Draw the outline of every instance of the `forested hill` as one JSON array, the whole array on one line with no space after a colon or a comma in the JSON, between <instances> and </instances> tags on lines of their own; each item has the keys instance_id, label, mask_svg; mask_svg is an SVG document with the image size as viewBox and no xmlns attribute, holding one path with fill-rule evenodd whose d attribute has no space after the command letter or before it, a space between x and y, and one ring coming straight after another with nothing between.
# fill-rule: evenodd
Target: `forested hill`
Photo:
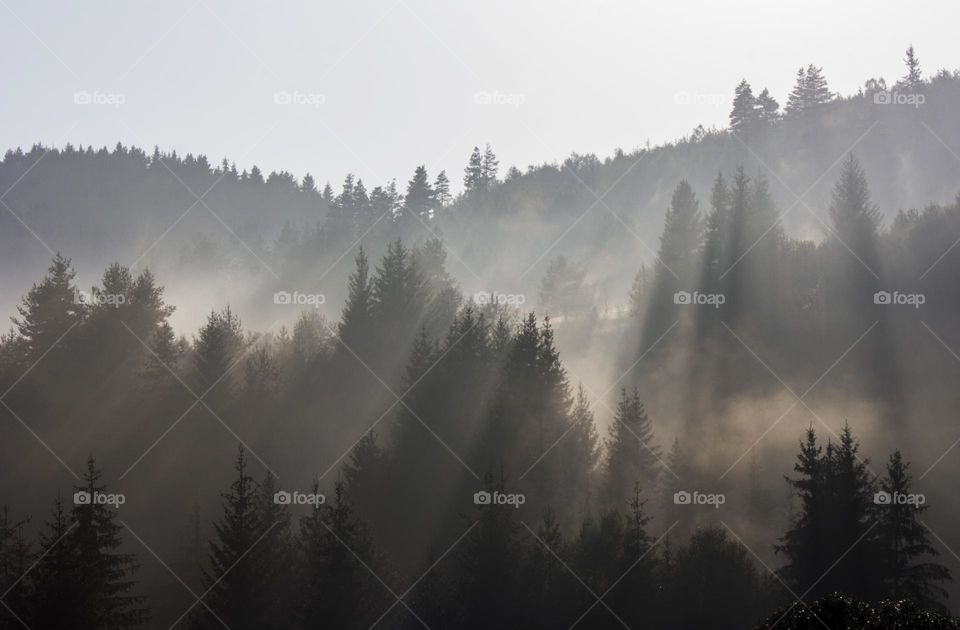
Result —
<instances>
[{"instance_id":1,"label":"forested hill","mask_svg":"<svg viewBox=\"0 0 960 630\"><path fill-rule=\"evenodd\" d=\"M872 78L858 94L842 97L832 93L821 70L812 66L799 72L796 89L779 103L765 90L754 90L746 81L735 89L729 130L695 129L690 136L664 146L617 152L607 157L574 154L561 162L518 169L499 165L493 151L474 151L464 171L465 191L451 196L449 180L461 178L459 172L435 178L420 167L408 182L363 182L362 174L348 176L344 184L322 186L325 179L339 180L341 172L299 178L287 173L240 172L226 160L218 164L204 156L169 154L118 145L112 150L67 146L9 150L0 164L0 188L5 209L0 216L0 266L27 274L6 273L4 284L42 273L53 249L71 257L82 275L114 261L147 265L159 272L185 267L198 274L203 271L290 277L306 265L327 267L340 261L330 278L340 284L350 269L344 250L358 237L376 255L396 236L412 243L440 233L452 256L452 270L470 291L497 286L533 294L549 260L562 254L585 266L602 302L621 302L639 265L652 259L669 195L679 180L686 178L699 198L706 199L718 169L730 173L742 164L750 176L764 175L789 235L820 240L827 230L814 215L825 217L830 187L840 160L852 150L868 175L873 196L883 216L891 218L898 210L951 201L960 188L960 123L954 113L960 108L960 73L942 71L924 80L916 67L893 86ZM676 95L677 107L705 97L692 93ZM19 296L29 287L1 286L3 295ZM488 244L496 242L501 255L490 257ZM5 298L0 305L9 314L13 303Z\"/></svg>"}]
</instances>

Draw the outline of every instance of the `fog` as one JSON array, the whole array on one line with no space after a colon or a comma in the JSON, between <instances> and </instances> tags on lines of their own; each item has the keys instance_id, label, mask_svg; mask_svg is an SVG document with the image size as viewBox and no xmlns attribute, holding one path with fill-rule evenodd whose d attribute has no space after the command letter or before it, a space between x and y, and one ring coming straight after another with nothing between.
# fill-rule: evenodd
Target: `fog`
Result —
<instances>
[{"instance_id":1,"label":"fog","mask_svg":"<svg viewBox=\"0 0 960 630\"><path fill-rule=\"evenodd\" d=\"M447 117L425 130L415 103L363 104L326 129L378 157L332 160L301 115L313 93L292 90L276 100L291 138L225 151L228 129L250 113L226 107L219 125L198 124L211 104L189 106L191 120L132 134L120 92L82 91L100 122L52 144L44 111L24 114L26 140L10 130L0 178L0 310L12 323L0 342L0 502L7 507L0 532L1 627L456 628L531 627L856 627L897 614L911 628L958 622L957 454L960 237L960 71L950 68L940 24L884 51L870 30L892 24L883 8L850 35L873 52L847 55L837 46L794 41L800 29L755 61L751 46L688 41L702 63L668 47L663 54L700 86L710 65L724 61L721 115L689 121L690 106L717 92L676 90L671 107L640 109L650 143L616 102L607 112L589 108L597 129L549 133L566 104L523 133L512 119L463 135L445 133ZM618 4L542 8L541 32L507 46L528 60L546 56L543 91L557 91L556 64L535 42L557 36L556 20L590 19L610 38L641 15ZM380 19L412 20L444 46L462 27L436 28L436 20L499 17L536 31L527 8L436 14L400 3L368 24L376 55L358 43L356 71L384 55ZM283 61L301 67L304 24L261 58L267 39L247 40L254 11L223 27L249 56L251 90L269 89ZM98 49L61 59L74 40L26 7L5 7L13 20L66 74L113 71ZM169 32L198 56L213 50L189 15L222 21L221 8L198 3ZM158 77L185 54L157 33L156 50L133 62ZM524 80L515 70L448 50L457 65L481 67L504 87ZM478 91L480 101L521 110L537 91ZM38 92L74 88L42 69L34 80L9 67L8 76ZM794 10L754 7L753 25L798 17ZM668 89L667 70L643 69L652 94ZM350 53L336 37L320 51L335 66ZM334 83L378 95L357 75ZM596 78L570 74L571 89L588 90ZM402 94L452 94L459 83ZM121 13L115 19L139 32L143 19ZM233 74L209 93L229 99ZM396 139L378 131L389 111ZM180 90L194 71L163 83ZM644 48L678 33L664 28ZM137 118L163 105L139 103ZM659 19L683 17L660 6ZM84 16L99 32L108 22Z\"/></svg>"}]
</instances>

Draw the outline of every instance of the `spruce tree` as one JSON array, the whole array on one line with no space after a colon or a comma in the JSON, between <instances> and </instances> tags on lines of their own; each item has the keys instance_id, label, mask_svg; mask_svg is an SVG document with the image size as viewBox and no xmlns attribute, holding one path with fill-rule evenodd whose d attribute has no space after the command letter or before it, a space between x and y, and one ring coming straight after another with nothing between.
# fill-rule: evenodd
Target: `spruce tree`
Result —
<instances>
[{"instance_id":1,"label":"spruce tree","mask_svg":"<svg viewBox=\"0 0 960 630\"><path fill-rule=\"evenodd\" d=\"M341 342L362 358L367 357L370 349L370 336L372 332L373 300L373 289L370 277L369 263L362 245L355 258L356 268L349 280L348 295L341 319L338 325L338 332Z\"/></svg>"},{"instance_id":2,"label":"spruce tree","mask_svg":"<svg viewBox=\"0 0 960 630\"><path fill-rule=\"evenodd\" d=\"M29 617L28 598L28 588L29 582L25 579L32 560L29 545L23 538L23 529L29 519L16 521L11 518L9 506L4 505L0 519L0 598L5 606L0 609L0 629L5 630L22 627L21 621L16 618Z\"/></svg>"},{"instance_id":3,"label":"spruce tree","mask_svg":"<svg viewBox=\"0 0 960 630\"><path fill-rule=\"evenodd\" d=\"M367 569L384 574L382 563L377 554L365 523L355 516L343 482L337 480L333 499L300 519L300 541L304 570L298 615L301 626L307 628L331 627L336 628L355 628L368 627L389 605L386 590ZM316 484L313 491L318 492Z\"/></svg>"},{"instance_id":4,"label":"spruce tree","mask_svg":"<svg viewBox=\"0 0 960 630\"><path fill-rule=\"evenodd\" d=\"M441 170L437 176L433 185L437 206L440 208L444 208L449 205L451 201L450 182L444 170Z\"/></svg>"},{"instance_id":5,"label":"spruce tree","mask_svg":"<svg viewBox=\"0 0 960 630\"><path fill-rule=\"evenodd\" d=\"M243 341L241 322L228 305L220 312L211 311L206 323L201 329L194 345L194 355L200 393L205 392L216 385L216 391L225 395L231 391L231 375L228 374L242 349Z\"/></svg>"},{"instance_id":6,"label":"spruce tree","mask_svg":"<svg viewBox=\"0 0 960 630\"><path fill-rule=\"evenodd\" d=\"M27 615L17 615L29 620L30 628L38 630L58 630L62 628L94 628L95 618L94 607L84 583L74 534L77 524L71 517L58 493L50 520L46 521L44 530L39 533L38 550L39 561L29 575L28 602Z\"/></svg>"},{"instance_id":7,"label":"spruce tree","mask_svg":"<svg viewBox=\"0 0 960 630\"><path fill-rule=\"evenodd\" d=\"M405 208L424 221L430 220L436 201L436 194L430 184L425 166L421 165L416 168L413 176L409 182L404 200Z\"/></svg>"},{"instance_id":8,"label":"spruce tree","mask_svg":"<svg viewBox=\"0 0 960 630\"><path fill-rule=\"evenodd\" d=\"M467 195L478 193L483 191L485 186L483 162L483 156L480 151L479 147L475 146L470 156L467 167L465 168L464 183L464 190Z\"/></svg>"},{"instance_id":9,"label":"spruce tree","mask_svg":"<svg viewBox=\"0 0 960 630\"><path fill-rule=\"evenodd\" d=\"M797 72L795 84L788 97L786 108L786 113L790 115L796 115L804 113L807 108L807 74L802 66Z\"/></svg>"},{"instance_id":10,"label":"spruce tree","mask_svg":"<svg viewBox=\"0 0 960 630\"><path fill-rule=\"evenodd\" d=\"M952 579L949 569L932 560L940 554L931 543L929 531L921 520L921 515L931 506L917 501L909 502L905 499L918 496L912 494L912 479L908 471L909 463L904 461L899 450L891 455L887 464L885 477L880 484L881 496L887 501L875 501L878 520L877 535L882 564L883 596L896 601L907 599L923 608L946 610L943 603L948 594L941 584Z\"/></svg>"},{"instance_id":11,"label":"spruce tree","mask_svg":"<svg viewBox=\"0 0 960 630\"><path fill-rule=\"evenodd\" d=\"M240 446L235 464L236 476L228 492L221 493L222 515L214 524L216 538L209 542L208 565L203 571L205 590L204 605L198 605L194 610L194 622L197 627L204 628L222 627L217 616L230 627L236 629L269 627L269 594L262 548L257 548L263 541L265 530L258 507L259 490L257 482L248 474L244 449Z\"/></svg>"},{"instance_id":12,"label":"spruce tree","mask_svg":"<svg viewBox=\"0 0 960 630\"><path fill-rule=\"evenodd\" d=\"M35 361L63 338L71 327L81 322L85 317L87 308L82 299L78 299L79 291L73 282L76 274L69 259L57 254L52 261L45 278L38 284L34 284L17 308L20 317L12 318L18 333L25 343L28 358Z\"/></svg>"},{"instance_id":13,"label":"spruce tree","mask_svg":"<svg viewBox=\"0 0 960 630\"><path fill-rule=\"evenodd\" d=\"M72 627L107 628L133 628L149 621L149 610L144 605L144 598L133 593L136 586L135 574L140 567L134 555L120 552L122 526L116 522L117 508L97 501L96 496L106 496L105 486L100 483L101 474L92 455L88 459L82 485L74 487L77 493L83 493L88 501L75 504L71 516L77 526L69 533L81 574L85 604L83 613L77 615L79 623Z\"/></svg>"},{"instance_id":14,"label":"spruce tree","mask_svg":"<svg viewBox=\"0 0 960 630\"><path fill-rule=\"evenodd\" d=\"M621 398L617 406L614 421L610 426L606 446L606 458L604 476L603 497L607 506L618 508L625 506L635 485L639 483L642 488L652 488L657 477L659 448L654 442L654 429L641 401L637 388L630 393L625 389L621 389Z\"/></svg>"},{"instance_id":15,"label":"spruce tree","mask_svg":"<svg viewBox=\"0 0 960 630\"><path fill-rule=\"evenodd\" d=\"M754 124L758 120L757 107L757 102L750 86L744 78L738 85L735 90L735 95L733 101L733 106L729 116L730 122L730 130L736 133L746 133Z\"/></svg>"},{"instance_id":16,"label":"spruce tree","mask_svg":"<svg viewBox=\"0 0 960 630\"><path fill-rule=\"evenodd\" d=\"M830 102L833 96L828 87L827 82L822 73L822 69L811 64L807 67L804 88L804 100L805 98L804 111L808 110Z\"/></svg>"},{"instance_id":17,"label":"spruce tree","mask_svg":"<svg viewBox=\"0 0 960 630\"><path fill-rule=\"evenodd\" d=\"M901 80L902 85L908 90L913 93L917 92L921 88L923 83L919 60L915 54L912 43L907 49L904 61L907 69L907 74Z\"/></svg>"},{"instance_id":18,"label":"spruce tree","mask_svg":"<svg viewBox=\"0 0 960 630\"><path fill-rule=\"evenodd\" d=\"M763 123L768 125L776 121L779 116L779 103L770 94L768 89L765 87L756 99L757 113L758 120Z\"/></svg>"},{"instance_id":19,"label":"spruce tree","mask_svg":"<svg viewBox=\"0 0 960 630\"><path fill-rule=\"evenodd\" d=\"M497 182L497 178L499 166L499 162L489 144L487 144L485 148L481 165L481 174L482 188L487 191Z\"/></svg>"}]
</instances>

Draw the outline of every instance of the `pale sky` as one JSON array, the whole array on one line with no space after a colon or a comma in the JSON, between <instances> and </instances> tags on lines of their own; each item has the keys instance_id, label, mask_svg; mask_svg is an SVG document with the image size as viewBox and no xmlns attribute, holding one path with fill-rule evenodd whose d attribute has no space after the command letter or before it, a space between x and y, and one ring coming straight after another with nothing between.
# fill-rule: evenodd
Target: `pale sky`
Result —
<instances>
[{"instance_id":1,"label":"pale sky","mask_svg":"<svg viewBox=\"0 0 960 630\"><path fill-rule=\"evenodd\" d=\"M832 89L849 95L871 76L900 77L904 49L913 42L925 72L960 67L959 4L925 1L910 4L869 2L535 1L388 0L373 2L242 2L222 0L55 2L40 0L0 0L0 36L3 40L0 148L46 144L131 144L207 155L214 163L226 156L244 168L256 163L265 171L286 169L299 177L308 172L337 186L347 172L356 172L370 187L396 177L402 185L418 163L426 163L431 176L445 168L458 189L470 147L490 142L503 167L559 160L573 152L605 155L684 136L698 124L725 126L733 87L745 77L758 93L765 85L783 105L799 65L821 65Z\"/></svg>"}]
</instances>

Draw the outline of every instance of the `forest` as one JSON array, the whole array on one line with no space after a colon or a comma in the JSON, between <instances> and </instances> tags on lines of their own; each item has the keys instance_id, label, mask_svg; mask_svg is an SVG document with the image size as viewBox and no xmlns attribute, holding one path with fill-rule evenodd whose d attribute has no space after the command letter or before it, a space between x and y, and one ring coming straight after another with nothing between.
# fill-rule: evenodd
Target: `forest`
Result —
<instances>
[{"instance_id":1,"label":"forest","mask_svg":"<svg viewBox=\"0 0 960 630\"><path fill-rule=\"evenodd\" d=\"M371 189L349 174L339 190L284 173L239 172L229 163L127 147L11 150L0 165L0 188L16 190L3 204L39 232L90 233L81 251L45 251L47 272L29 279L11 311L12 329L0 338L0 454L7 472L0 488L0 628L644 628L955 628L957 622L956 435L960 294L960 194L956 163L930 133L908 160L885 160L856 138L867 132L886 142L960 106L960 73L944 71L924 80L911 46L904 76L891 86L872 78L856 96L833 95L819 67L802 68L783 110L765 88L756 96L746 79L736 87L728 129L699 130L672 145L505 172L490 145L472 149L456 196L447 173L417 167L402 193L394 181ZM155 248L155 241L179 207L213 222ZM799 181L822 179L826 193L796 195L777 172L792 159ZM17 257L31 238L4 228L1 257ZM568 243L562 230L592 210L597 212ZM660 215L629 218L625 211L650 206ZM179 304L166 286L190 284ZM74 195L74 207L56 203L57 195ZM78 278L104 270L91 285ZM613 186L615 200L594 194ZM923 156L940 151L935 169Z\"/></svg>"}]
</instances>

